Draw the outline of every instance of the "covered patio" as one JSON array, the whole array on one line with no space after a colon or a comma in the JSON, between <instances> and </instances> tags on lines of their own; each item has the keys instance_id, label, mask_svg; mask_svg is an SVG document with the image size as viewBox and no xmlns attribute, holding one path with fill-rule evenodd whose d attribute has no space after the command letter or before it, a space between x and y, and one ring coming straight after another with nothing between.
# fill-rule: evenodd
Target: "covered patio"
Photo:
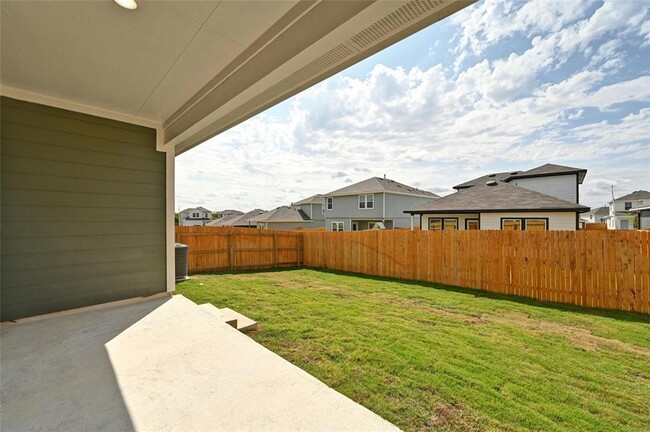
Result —
<instances>
[{"instance_id":1,"label":"covered patio","mask_svg":"<svg viewBox=\"0 0 650 432\"><path fill-rule=\"evenodd\" d=\"M174 245L174 157L470 4L473 0L338 1L159 1L137 0L137 9L125 9L112 0L36 2L10 0L1 2L0 147L1 173L1 231L2 411L2 430L391 430L392 426L271 353L183 297L169 297L175 286ZM93 306L152 296L157 298L97 309ZM25 318L55 313L46 319L23 322Z\"/></svg>"}]
</instances>

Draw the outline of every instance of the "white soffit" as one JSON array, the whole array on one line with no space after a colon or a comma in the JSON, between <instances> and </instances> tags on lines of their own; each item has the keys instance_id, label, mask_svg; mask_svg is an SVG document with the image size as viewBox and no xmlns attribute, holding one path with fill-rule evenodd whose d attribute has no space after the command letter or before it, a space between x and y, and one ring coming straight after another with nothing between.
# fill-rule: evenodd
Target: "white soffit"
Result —
<instances>
[{"instance_id":1,"label":"white soffit","mask_svg":"<svg viewBox=\"0 0 650 432\"><path fill-rule=\"evenodd\" d=\"M98 114L113 113L112 117L141 124L158 125L159 143L174 146L177 154L190 148L430 24L470 4L473 0L346 1L328 0L199 1L139 0L137 10L127 11L110 0L80 1L38 1L4 0L0 2L0 91L9 96L31 95L29 100L49 104L59 100L62 107L92 107Z\"/></svg>"}]
</instances>

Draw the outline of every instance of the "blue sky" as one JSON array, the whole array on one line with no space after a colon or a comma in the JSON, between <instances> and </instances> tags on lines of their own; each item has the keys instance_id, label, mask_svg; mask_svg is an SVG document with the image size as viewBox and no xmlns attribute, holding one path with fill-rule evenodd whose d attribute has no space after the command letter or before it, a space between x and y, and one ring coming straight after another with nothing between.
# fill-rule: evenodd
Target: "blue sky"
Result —
<instances>
[{"instance_id":1,"label":"blue sky","mask_svg":"<svg viewBox=\"0 0 650 432\"><path fill-rule=\"evenodd\" d=\"M482 0L467 8L216 137L177 158L176 203L182 208L201 205L212 210L229 209L275 208L317 193L324 193L373 176L384 176L446 196L453 185L492 172L529 169L547 162L589 169L580 191L582 205L599 206L610 200L612 184L617 197L639 189L650 190L650 1Z\"/></svg>"}]
</instances>

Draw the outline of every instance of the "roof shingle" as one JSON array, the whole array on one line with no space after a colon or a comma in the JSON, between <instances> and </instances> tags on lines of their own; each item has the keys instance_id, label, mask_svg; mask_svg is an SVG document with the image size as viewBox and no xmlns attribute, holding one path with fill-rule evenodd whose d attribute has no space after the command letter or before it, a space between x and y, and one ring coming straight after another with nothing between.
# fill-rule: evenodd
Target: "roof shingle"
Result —
<instances>
[{"instance_id":1,"label":"roof shingle","mask_svg":"<svg viewBox=\"0 0 650 432\"><path fill-rule=\"evenodd\" d=\"M393 193L413 195L419 195L427 197L437 198L439 196L431 192L426 191L388 179L376 177L373 177L362 181L340 189L324 194L324 196L329 197L355 195L366 193Z\"/></svg>"},{"instance_id":2,"label":"roof shingle","mask_svg":"<svg viewBox=\"0 0 650 432\"><path fill-rule=\"evenodd\" d=\"M494 186L490 186L485 183L461 190L450 195L440 198L406 211L404 213L425 213L482 212L509 211L562 210L584 212L589 210L589 207L581 205L528 189L499 181Z\"/></svg>"}]
</instances>

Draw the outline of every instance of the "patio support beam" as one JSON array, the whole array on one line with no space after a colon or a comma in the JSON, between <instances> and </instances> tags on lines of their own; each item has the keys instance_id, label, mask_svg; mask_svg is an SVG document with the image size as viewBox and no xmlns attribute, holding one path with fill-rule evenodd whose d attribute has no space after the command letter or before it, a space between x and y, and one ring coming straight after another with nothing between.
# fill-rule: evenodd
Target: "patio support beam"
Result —
<instances>
[{"instance_id":1,"label":"patio support beam","mask_svg":"<svg viewBox=\"0 0 650 432\"><path fill-rule=\"evenodd\" d=\"M174 210L175 202L175 156L174 149L168 149L166 152L166 178L165 182L166 192L165 218L166 226L166 292L173 292L175 289L175 214Z\"/></svg>"}]
</instances>

